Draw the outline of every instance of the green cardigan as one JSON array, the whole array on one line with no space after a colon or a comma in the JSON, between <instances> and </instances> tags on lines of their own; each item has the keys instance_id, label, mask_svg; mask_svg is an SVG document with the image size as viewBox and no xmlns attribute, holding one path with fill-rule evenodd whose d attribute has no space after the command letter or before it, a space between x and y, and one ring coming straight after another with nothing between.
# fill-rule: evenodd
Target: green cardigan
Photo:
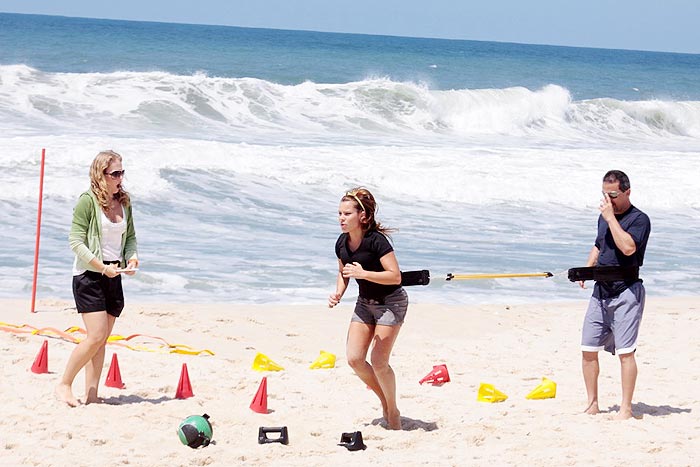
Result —
<instances>
[{"instance_id":1,"label":"green cardigan","mask_svg":"<svg viewBox=\"0 0 700 467\"><path fill-rule=\"evenodd\" d=\"M102 210L96 197L90 189L81 195L74 209L72 224L69 236L70 247L77 257L76 268L80 270L89 270L98 272L102 270L96 270L90 265L90 261L95 258L103 260L101 244L101 215ZM127 227L125 232L122 236L121 248L122 258L121 267L126 267L126 260L137 258L137 244L133 222L131 206L123 208Z\"/></svg>"}]
</instances>

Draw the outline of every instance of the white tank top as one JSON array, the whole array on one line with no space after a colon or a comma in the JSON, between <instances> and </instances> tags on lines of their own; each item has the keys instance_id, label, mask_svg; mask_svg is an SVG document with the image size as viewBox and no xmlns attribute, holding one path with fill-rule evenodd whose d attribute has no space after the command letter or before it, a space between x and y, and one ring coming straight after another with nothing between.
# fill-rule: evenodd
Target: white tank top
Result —
<instances>
[{"instance_id":1,"label":"white tank top","mask_svg":"<svg viewBox=\"0 0 700 467\"><path fill-rule=\"evenodd\" d=\"M122 236L126 230L126 221L123 215L121 222L112 223L102 211L101 213L101 227L102 231L101 240L101 245L103 257L103 261L121 261L121 250Z\"/></svg>"}]
</instances>

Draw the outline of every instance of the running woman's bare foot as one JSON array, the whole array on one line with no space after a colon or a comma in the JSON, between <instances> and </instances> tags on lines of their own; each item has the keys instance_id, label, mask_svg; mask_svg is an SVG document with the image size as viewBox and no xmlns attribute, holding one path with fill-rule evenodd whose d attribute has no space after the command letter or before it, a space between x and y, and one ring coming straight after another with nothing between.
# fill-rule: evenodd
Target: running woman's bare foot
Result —
<instances>
[{"instance_id":1,"label":"running woman's bare foot","mask_svg":"<svg viewBox=\"0 0 700 467\"><path fill-rule=\"evenodd\" d=\"M91 397L87 399L86 400L85 405L92 404L101 404L105 403L105 400L103 398L99 397Z\"/></svg>"},{"instance_id":2,"label":"running woman's bare foot","mask_svg":"<svg viewBox=\"0 0 700 467\"><path fill-rule=\"evenodd\" d=\"M394 430L400 430L402 429L400 413L397 409L395 412L389 412L385 418L389 429Z\"/></svg>"},{"instance_id":3,"label":"running woman's bare foot","mask_svg":"<svg viewBox=\"0 0 700 467\"><path fill-rule=\"evenodd\" d=\"M73 396L71 386L61 383L55 389L55 395L57 399L65 403L71 407L77 407L81 403Z\"/></svg>"}]
</instances>

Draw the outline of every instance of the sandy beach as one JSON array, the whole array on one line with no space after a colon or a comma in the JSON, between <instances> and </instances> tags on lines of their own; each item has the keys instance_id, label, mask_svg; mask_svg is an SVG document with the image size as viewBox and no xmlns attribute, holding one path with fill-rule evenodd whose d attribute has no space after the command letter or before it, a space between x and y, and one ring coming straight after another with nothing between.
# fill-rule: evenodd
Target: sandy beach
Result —
<instances>
[{"instance_id":1,"label":"sandy beach","mask_svg":"<svg viewBox=\"0 0 700 467\"><path fill-rule=\"evenodd\" d=\"M113 333L119 335L145 334L198 350L209 349L214 355L187 355L164 352L157 340L141 337L128 342L153 351L140 351L109 344L101 382L105 380L113 353L117 353L124 389L100 386L105 403L69 408L51 395L74 344L61 339L25 333L0 332L3 414L0 419L1 465L54 466L133 465L145 466L236 465L579 465L696 465L700 459L700 390L698 375L700 348L695 341L700 303L699 297L648 299L637 355L639 375L633 408L642 419L613 421L620 395L618 358L601 353L600 400L602 415L584 415L585 395L580 369L579 334L586 302L472 306L412 305L392 356L404 431L385 430L379 403L347 366L344 356L344 338L352 306L348 299L332 311L323 306L249 306L218 304L157 304L129 302ZM69 301L40 300L33 315L28 300L1 300L2 323L63 330L83 324ZM175 431L185 416L210 414L214 434L211 446L194 450L181 444ZM287 426L290 444L257 444L258 428ZM544 376L558 383L556 398L543 400L524 399ZM490 383L509 396L506 401L492 404L476 401L477 390L481 382ZM441 386L417 383L437 364L446 364L452 381ZM264 375L267 379L269 414L258 414L249 408ZM367 450L354 452L337 445L343 432L362 431ZM187 365L194 396L180 401L174 397L183 363ZM278 372L255 372L250 366L258 351L285 368ZM48 340L48 374L34 374L29 370L44 340ZM308 368L322 349L337 355L336 368L315 370ZM84 392L82 371L75 382L74 391L80 399Z\"/></svg>"}]
</instances>

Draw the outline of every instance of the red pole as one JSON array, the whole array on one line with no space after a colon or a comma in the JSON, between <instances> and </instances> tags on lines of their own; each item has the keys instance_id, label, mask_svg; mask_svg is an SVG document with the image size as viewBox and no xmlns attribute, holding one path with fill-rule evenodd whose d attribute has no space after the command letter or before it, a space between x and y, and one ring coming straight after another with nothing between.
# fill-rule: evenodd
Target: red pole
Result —
<instances>
[{"instance_id":1,"label":"red pole","mask_svg":"<svg viewBox=\"0 0 700 467\"><path fill-rule=\"evenodd\" d=\"M32 291L31 312L35 313L35 304L37 280L40 238L41 216L42 212L43 190L44 171L45 159L45 147L42 150L41 162L40 179L38 210L37 221L36 238L34 262L33 282Z\"/></svg>"}]
</instances>

